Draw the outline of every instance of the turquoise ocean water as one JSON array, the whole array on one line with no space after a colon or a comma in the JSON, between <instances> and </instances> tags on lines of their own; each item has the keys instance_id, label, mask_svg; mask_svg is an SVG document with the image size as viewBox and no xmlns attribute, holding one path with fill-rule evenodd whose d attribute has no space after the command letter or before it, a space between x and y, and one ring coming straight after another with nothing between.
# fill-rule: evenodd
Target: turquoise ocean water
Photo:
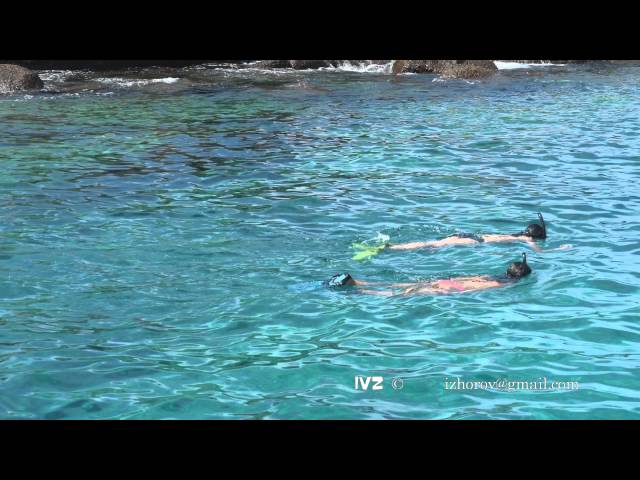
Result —
<instances>
[{"instance_id":1,"label":"turquoise ocean water","mask_svg":"<svg viewBox=\"0 0 640 480\"><path fill-rule=\"evenodd\" d=\"M529 419L640 418L640 299L638 257L640 250L640 67L565 66L505 71L484 81L442 81L433 76L334 71L272 72L199 69L154 80L92 77L79 83L66 72L51 72L45 93L0 97L0 418L64 419ZM525 250L534 273L517 285L497 290L447 296L386 298L320 288L319 281L344 270L360 279L407 282L469 274L499 274ZM393 242L437 239L456 232L518 232L541 210L550 232L542 254L511 244L381 253L367 262L354 262L351 244L387 234ZM449 390L445 381L575 381L580 388L570 391ZM354 376L384 376L384 390L355 391ZM391 388L394 376L403 379L403 389Z\"/></svg>"}]
</instances>

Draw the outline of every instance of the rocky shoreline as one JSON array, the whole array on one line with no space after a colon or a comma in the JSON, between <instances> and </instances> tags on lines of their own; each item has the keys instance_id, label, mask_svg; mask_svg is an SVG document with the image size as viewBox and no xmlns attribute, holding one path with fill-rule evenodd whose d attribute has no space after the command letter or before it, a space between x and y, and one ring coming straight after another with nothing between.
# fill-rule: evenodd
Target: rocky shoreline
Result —
<instances>
[{"instance_id":1,"label":"rocky shoreline","mask_svg":"<svg viewBox=\"0 0 640 480\"><path fill-rule=\"evenodd\" d=\"M231 66L235 68L287 69L304 70L337 67L347 62L353 65L391 65L391 74L414 73L438 74L443 78L475 79L488 77L499 71L493 60L0 60L0 95L20 91L35 91L43 88L43 82L37 75L37 70L72 70L115 71L138 68L166 67L171 68L181 68L204 64ZM512 60L506 62L527 63L584 63L589 62L584 60ZM622 64L639 62L631 60L606 60L612 64Z\"/></svg>"},{"instance_id":2,"label":"rocky shoreline","mask_svg":"<svg viewBox=\"0 0 640 480\"><path fill-rule=\"evenodd\" d=\"M11 93L16 91L29 90L38 90L43 88L43 82L37 74L31 70L22 66L11 64L0 64L0 94Z\"/></svg>"}]
</instances>

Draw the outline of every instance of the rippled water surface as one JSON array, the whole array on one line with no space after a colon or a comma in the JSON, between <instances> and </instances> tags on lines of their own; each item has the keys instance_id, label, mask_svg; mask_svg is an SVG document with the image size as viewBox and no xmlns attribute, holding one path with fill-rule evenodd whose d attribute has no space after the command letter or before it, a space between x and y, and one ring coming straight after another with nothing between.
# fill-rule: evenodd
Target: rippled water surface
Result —
<instances>
[{"instance_id":1,"label":"rippled water surface","mask_svg":"<svg viewBox=\"0 0 640 480\"><path fill-rule=\"evenodd\" d=\"M567 66L504 72L484 81L441 81L430 75L392 76L384 73L215 71L204 68L166 74L157 81L66 77L70 72L50 73L46 93L0 97L0 417L5 418L400 419L469 419L640 418L639 236L640 232L640 68L605 68ZM469 274L499 274L525 250L534 274L516 285L492 291L434 297L377 297L321 288L318 282L341 270L363 279L404 282ZM436 239L457 232L516 232L535 220L538 209L545 213L549 231L543 254L510 244L382 253L365 262L353 261L351 244L388 234L393 242ZM534 381L542 379L580 382L578 391L454 391L445 389L445 379ZM383 391L354 391L354 375L384 375ZM393 376L405 380L401 391L390 387Z\"/></svg>"}]
</instances>

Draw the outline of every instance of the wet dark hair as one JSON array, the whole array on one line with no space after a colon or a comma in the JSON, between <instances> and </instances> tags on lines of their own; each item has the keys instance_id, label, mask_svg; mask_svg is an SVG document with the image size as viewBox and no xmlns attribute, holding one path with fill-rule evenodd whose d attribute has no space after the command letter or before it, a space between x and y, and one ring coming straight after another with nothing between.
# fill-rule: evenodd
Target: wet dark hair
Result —
<instances>
[{"instance_id":1,"label":"wet dark hair","mask_svg":"<svg viewBox=\"0 0 640 480\"><path fill-rule=\"evenodd\" d=\"M523 262L514 262L508 267L506 275L512 279L518 279L526 276L530 274L532 270L528 265L526 259L526 255L524 252L522 255Z\"/></svg>"},{"instance_id":2,"label":"wet dark hair","mask_svg":"<svg viewBox=\"0 0 640 480\"><path fill-rule=\"evenodd\" d=\"M526 229L519 233L515 235L519 236L528 236L534 239L546 239L547 236L546 227L542 214L538 211L538 217L540 221L540 224L532 224L528 225Z\"/></svg>"}]
</instances>

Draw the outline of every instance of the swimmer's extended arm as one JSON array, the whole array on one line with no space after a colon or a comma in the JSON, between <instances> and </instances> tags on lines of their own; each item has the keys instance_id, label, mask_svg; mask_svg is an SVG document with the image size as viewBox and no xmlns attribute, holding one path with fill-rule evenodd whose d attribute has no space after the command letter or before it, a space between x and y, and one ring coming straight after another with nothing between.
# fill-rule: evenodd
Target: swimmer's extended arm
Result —
<instances>
[{"instance_id":1,"label":"swimmer's extended arm","mask_svg":"<svg viewBox=\"0 0 640 480\"><path fill-rule=\"evenodd\" d=\"M412 242L410 243L398 244L388 245L387 249L394 250L409 250L429 247L434 246L434 242Z\"/></svg>"},{"instance_id":2,"label":"swimmer's extended arm","mask_svg":"<svg viewBox=\"0 0 640 480\"><path fill-rule=\"evenodd\" d=\"M573 245L569 244L564 244L558 247L554 248L543 249L538 246L534 241L528 241L527 243L530 245L533 250L539 253L542 252L547 252L558 251L567 250L573 248Z\"/></svg>"},{"instance_id":3,"label":"swimmer's extended arm","mask_svg":"<svg viewBox=\"0 0 640 480\"><path fill-rule=\"evenodd\" d=\"M541 252L542 250L537 244L536 242L529 238L516 235L492 234L488 235L483 235L484 243L494 243L517 242L526 242L533 250L537 252Z\"/></svg>"},{"instance_id":4,"label":"swimmer's extended arm","mask_svg":"<svg viewBox=\"0 0 640 480\"><path fill-rule=\"evenodd\" d=\"M393 291L383 290L369 290L361 289L360 292L366 294L370 295L385 296L389 297L394 296L394 292Z\"/></svg>"},{"instance_id":5,"label":"swimmer's extended arm","mask_svg":"<svg viewBox=\"0 0 640 480\"><path fill-rule=\"evenodd\" d=\"M456 236L451 236L446 238L434 241L420 242L414 242L401 244L391 245L387 248L395 250L409 250L430 247L441 247L457 245L474 244L478 243L477 241L471 238L467 238Z\"/></svg>"},{"instance_id":6,"label":"swimmer's extended arm","mask_svg":"<svg viewBox=\"0 0 640 480\"><path fill-rule=\"evenodd\" d=\"M538 246L536 242L531 240L527 240L527 244L535 251L538 252L542 252L543 250Z\"/></svg>"},{"instance_id":7,"label":"swimmer's extended arm","mask_svg":"<svg viewBox=\"0 0 640 480\"><path fill-rule=\"evenodd\" d=\"M412 287L421 284L417 283L400 283L378 282L370 282L359 280L353 280L353 285L358 286L386 286L390 288L399 288Z\"/></svg>"}]
</instances>

